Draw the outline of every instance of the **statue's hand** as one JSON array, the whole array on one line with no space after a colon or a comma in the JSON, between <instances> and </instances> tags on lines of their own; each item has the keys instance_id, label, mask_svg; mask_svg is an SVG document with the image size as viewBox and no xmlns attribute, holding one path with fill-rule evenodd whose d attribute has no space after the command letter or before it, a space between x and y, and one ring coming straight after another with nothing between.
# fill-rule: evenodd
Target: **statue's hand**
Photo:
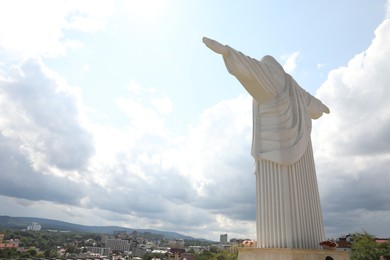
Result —
<instances>
[{"instance_id":1,"label":"statue's hand","mask_svg":"<svg viewBox=\"0 0 390 260\"><path fill-rule=\"evenodd\" d=\"M228 47L225 45L223 45L217 41L210 39L206 37L203 37L202 41L206 46L215 52L223 55L228 53L229 51Z\"/></svg>"},{"instance_id":2,"label":"statue's hand","mask_svg":"<svg viewBox=\"0 0 390 260\"><path fill-rule=\"evenodd\" d=\"M312 97L312 99L308 107L307 108L310 115L312 119L316 119L320 118L323 114L324 113L329 114L330 112L329 108L325 105L319 100L314 97Z\"/></svg>"},{"instance_id":3,"label":"statue's hand","mask_svg":"<svg viewBox=\"0 0 390 260\"><path fill-rule=\"evenodd\" d=\"M330 112L329 108L325 105L323 105L323 112L327 114L331 113Z\"/></svg>"}]
</instances>

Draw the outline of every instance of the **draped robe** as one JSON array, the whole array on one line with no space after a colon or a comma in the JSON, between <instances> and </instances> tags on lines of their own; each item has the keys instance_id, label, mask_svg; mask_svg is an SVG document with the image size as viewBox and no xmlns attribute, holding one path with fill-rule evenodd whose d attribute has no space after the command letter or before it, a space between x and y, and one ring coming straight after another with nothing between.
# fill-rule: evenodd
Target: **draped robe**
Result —
<instances>
[{"instance_id":1,"label":"draped robe","mask_svg":"<svg viewBox=\"0 0 390 260\"><path fill-rule=\"evenodd\" d=\"M253 98L253 136L251 153L255 160L256 190L256 214L257 246L261 248L284 248L319 249L318 243L324 239L323 223L317 182L310 136L311 128L311 119L317 119L322 115L324 106L320 101L302 89L292 77L284 71L281 65L272 56L266 56L259 60L254 59L226 46L230 50L222 55L228 71L237 78Z\"/></svg>"}]
</instances>

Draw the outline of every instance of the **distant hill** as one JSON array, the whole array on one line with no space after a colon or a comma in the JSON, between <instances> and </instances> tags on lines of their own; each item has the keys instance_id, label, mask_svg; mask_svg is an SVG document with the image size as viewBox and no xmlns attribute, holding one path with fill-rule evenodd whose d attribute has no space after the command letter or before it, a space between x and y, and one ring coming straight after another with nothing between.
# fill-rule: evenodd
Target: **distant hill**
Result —
<instances>
[{"instance_id":1,"label":"distant hill","mask_svg":"<svg viewBox=\"0 0 390 260\"><path fill-rule=\"evenodd\" d=\"M56 220L40 218L28 217L22 217L0 216L0 228L16 228L20 229L25 228L35 222L39 223L42 227L43 230L53 229L55 230L78 231L86 232L107 234L111 234L115 231L125 231L129 233L136 231L141 233L148 232L154 234L158 234L162 235L166 238L171 239L176 238L190 240L197 240L208 241L205 239L199 238L195 238L190 236L186 236L175 232L163 231L148 229L135 229L117 226L88 226L70 223Z\"/></svg>"}]
</instances>

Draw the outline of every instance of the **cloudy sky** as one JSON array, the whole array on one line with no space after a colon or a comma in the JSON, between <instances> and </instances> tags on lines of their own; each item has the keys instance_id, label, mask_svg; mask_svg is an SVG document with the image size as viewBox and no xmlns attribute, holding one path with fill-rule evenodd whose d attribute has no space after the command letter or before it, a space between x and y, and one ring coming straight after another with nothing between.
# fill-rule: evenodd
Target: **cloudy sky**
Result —
<instances>
[{"instance_id":1,"label":"cloudy sky","mask_svg":"<svg viewBox=\"0 0 390 260\"><path fill-rule=\"evenodd\" d=\"M222 59L203 45L201 38L207 36L229 45L257 59L267 54L274 56L307 91L321 99L332 112L314 122L312 135L326 235L332 237L359 231L366 231L380 237L390 237L390 14L389 3L384 0L280 1L210 1L206 0L78 1L0 1L0 215L42 217L89 225L117 225L134 228L148 228L173 231L196 237L218 240L220 234L227 233L229 237L255 238L255 179L250 151L251 139L251 98L237 80L227 72Z\"/></svg>"}]
</instances>

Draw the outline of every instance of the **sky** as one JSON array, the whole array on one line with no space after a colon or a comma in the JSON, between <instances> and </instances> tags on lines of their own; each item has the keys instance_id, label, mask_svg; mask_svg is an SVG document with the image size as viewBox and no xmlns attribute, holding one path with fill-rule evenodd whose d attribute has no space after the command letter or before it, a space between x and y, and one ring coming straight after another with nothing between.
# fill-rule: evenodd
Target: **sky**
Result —
<instances>
[{"instance_id":1,"label":"sky","mask_svg":"<svg viewBox=\"0 0 390 260\"><path fill-rule=\"evenodd\" d=\"M337 237L350 233L366 231L378 237L390 237L390 101L390 14L389 1L382 0L280 1L167 0L61 1L10 1L0 0L0 215L50 218L85 225L115 225L132 228L146 228L178 232L186 235L218 241L220 234L228 234L228 238L255 238L255 179L250 151L252 132L251 97L233 76L228 73L221 57L202 44L202 37L206 36L228 45L254 58L273 55L305 90L318 98L330 108L331 113L313 121L312 140L326 236Z\"/></svg>"}]
</instances>

